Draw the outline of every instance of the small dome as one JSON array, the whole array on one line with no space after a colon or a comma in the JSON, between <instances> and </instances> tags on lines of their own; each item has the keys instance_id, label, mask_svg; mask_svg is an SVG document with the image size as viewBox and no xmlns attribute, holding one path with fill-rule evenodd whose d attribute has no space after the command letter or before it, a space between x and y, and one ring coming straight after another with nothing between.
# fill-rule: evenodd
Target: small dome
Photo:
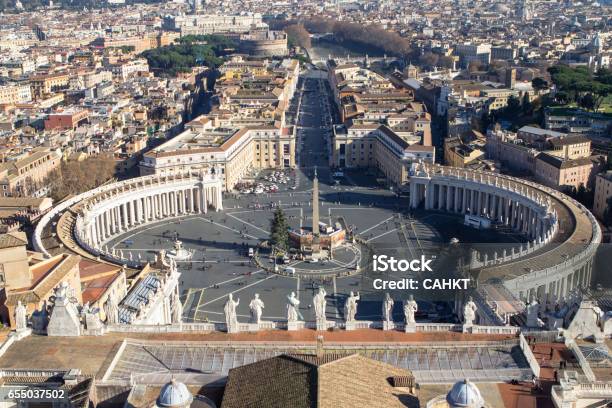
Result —
<instances>
[{"instance_id":1,"label":"small dome","mask_svg":"<svg viewBox=\"0 0 612 408\"><path fill-rule=\"evenodd\" d=\"M478 388L473 383L466 379L464 381L456 382L447 395L446 399L450 407L455 408L482 408L484 405L484 401Z\"/></svg>"},{"instance_id":2,"label":"small dome","mask_svg":"<svg viewBox=\"0 0 612 408\"><path fill-rule=\"evenodd\" d=\"M184 384L173 379L161 388L157 401L157 406L165 408L188 408L193 400L193 397Z\"/></svg>"}]
</instances>

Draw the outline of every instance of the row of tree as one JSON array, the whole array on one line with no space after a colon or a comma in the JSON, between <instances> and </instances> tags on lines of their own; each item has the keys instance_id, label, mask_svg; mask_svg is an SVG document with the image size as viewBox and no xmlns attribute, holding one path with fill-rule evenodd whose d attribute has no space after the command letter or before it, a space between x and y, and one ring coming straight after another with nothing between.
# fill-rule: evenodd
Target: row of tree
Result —
<instances>
[{"instance_id":1,"label":"row of tree","mask_svg":"<svg viewBox=\"0 0 612 408\"><path fill-rule=\"evenodd\" d=\"M200 66L206 66L214 69L221 65L223 61L221 57L232 51L235 47L235 43L230 39L225 37L212 35L189 35L181 38L178 44L171 45L148 50L142 53L142 56L147 59L148 63L152 70L158 74L166 76L175 76L181 72L189 72L193 67Z\"/></svg>"},{"instance_id":2,"label":"row of tree","mask_svg":"<svg viewBox=\"0 0 612 408\"><path fill-rule=\"evenodd\" d=\"M387 54L400 57L413 57L416 61L420 53L413 48L410 40L393 31L389 31L376 24L366 25L355 23L334 20L327 18L309 18L298 21L278 19L267 21L271 28L285 30L290 38L299 46L308 48L311 44L310 34L321 34L332 33L336 42L357 44L366 48L378 49Z\"/></svg>"},{"instance_id":3,"label":"row of tree","mask_svg":"<svg viewBox=\"0 0 612 408\"><path fill-rule=\"evenodd\" d=\"M309 49L312 45L311 41L310 34L306 29L303 24L299 23L288 24L283 30L287 33L289 45L297 45L303 48Z\"/></svg>"},{"instance_id":4,"label":"row of tree","mask_svg":"<svg viewBox=\"0 0 612 408\"><path fill-rule=\"evenodd\" d=\"M54 201L58 201L72 194L79 194L97 187L103 184L114 177L116 172L116 163L111 153L90 157L82 161L72 161L64 162L46 178L43 184L49 187L49 195Z\"/></svg>"},{"instance_id":5,"label":"row of tree","mask_svg":"<svg viewBox=\"0 0 612 408\"><path fill-rule=\"evenodd\" d=\"M612 70L603 68L593 74L587 67L578 67L574 68L564 65L556 65L548 69L553 83L557 86L557 91L555 95L556 102L563 104L575 103L579 106L587 110L594 111L598 111L604 101L612 92Z\"/></svg>"}]
</instances>

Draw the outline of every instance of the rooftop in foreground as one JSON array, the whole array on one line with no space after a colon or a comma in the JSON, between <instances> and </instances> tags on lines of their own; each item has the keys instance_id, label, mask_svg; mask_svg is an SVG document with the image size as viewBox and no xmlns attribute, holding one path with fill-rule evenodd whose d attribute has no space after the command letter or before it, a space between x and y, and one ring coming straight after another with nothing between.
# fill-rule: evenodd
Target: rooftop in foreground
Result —
<instances>
[{"instance_id":1,"label":"rooftop in foreground","mask_svg":"<svg viewBox=\"0 0 612 408\"><path fill-rule=\"evenodd\" d=\"M230 335L223 333L126 334L112 333L99 337L59 338L33 335L12 345L2 359L1 368L37 369L59 369L80 368L83 372L97 377L118 380L135 375L144 377L165 375L202 376L225 376L230 368L287 352L314 352L317 331L303 330L298 332L274 331ZM396 366L413 370L420 381L430 382L451 381L468 374L474 379L494 377L503 380L520 377L529 370L516 345L516 337L500 335L476 335L456 333L405 333L366 329L349 332L328 332L324 334L326 351L337 353L358 353Z\"/></svg>"}]
</instances>

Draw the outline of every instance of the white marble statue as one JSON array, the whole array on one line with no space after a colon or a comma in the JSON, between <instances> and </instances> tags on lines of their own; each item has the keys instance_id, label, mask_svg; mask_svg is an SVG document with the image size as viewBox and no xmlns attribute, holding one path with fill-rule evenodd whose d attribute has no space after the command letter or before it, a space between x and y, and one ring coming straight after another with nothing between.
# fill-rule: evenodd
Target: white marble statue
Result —
<instances>
[{"instance_id":1,"label":"white marble statue","mask_svg":"<svg viewBox=\"0 0 612 408\"><path fill-rule=\"evenodd\" d=\"M21 301L18 301L14 312L15 321L15 325L16 331L22 331L27 329L27 313L25 305L23 305Z\"/></svg>"},{"instance_id":2,"label":"white marble statue","mask_svg":"<svg viewBox=\"0 0 612 408\"><path fill-rule=\"evenodd\" d=\"M256 293L250 303L249 306L251 314L251 322L257 324L261 323L261 318L263 311L265 307L264 302L259 298L259 294Z\"/></svg>"},{"instance_id":3,"label":"white marble statue","mask_svg":"<svg viewBox=\"0 0 612 408\"><path fill-rule=\"evenodd\" d=\"M393 299L390 296L388 292L387 292L383 301L382 307L383 317L384 322L389 323L391 323L393 319L392 318L392 311L394 303Z\"/></svg>"},{"instance_id":4,"label":"white marble statue","mask_svg":"<svg viewBox=\"0 0 612 408\"><path fill-rule=\"evenodd\" d=\"M299 306L300 302L297 298L295 292L291 292L291 293L287 298L288 301L287 306L287 316L288 322L296 322L303 319L301 314L299 311Z\"/></svg>"},{"instance_id":5,"label":"white marble statue","mask_svg":"<svg viewBox=\"0 0 612 408\"><path fill-rule=\"evenodd\" d=\"M68 286L66 282L62 282L55 288L54 289L54 295L56 299L58 298L62 299L66 297L67 295L67 290Z\"/></svg>"},{"instance_id":6,"label":"white marble statue","mask_svg":"<svg viewBox=\"0 0 612 408\"><path fill-rule=\"evenodd\" d=\"M81 310L81 313L84 317L87 314L91 313L91 307L89 302L86 302L83 306Z\"/></svg>"},{"instance_id":7,"label":"white marble statue","mask_svg":"<svg viewBox=\"0 0 612 408\"><path fill-rule=\"evenodd\" d=\"M326 325L326 302L327 304L326 297L327 293L323 287L319 287L318 293L313 297L313 302L315 311L315 315L317 324Z\"/></svg>"},{"instance_id":8,"label":"white marble statue","mask_svg":"<svg viewBox=\"0 0 612 408\"><path fill-rule=\"evenodd\" d=\"M415 319L415 315L418 310L418 305L416 301L414 299L413 295L409 295L409 299L404 303L404 310L405 322L407 325L416 323Z\"/></svg>"},{"instance_id":9,"label":"white marble statue","mask_svg":"<svg viewBox=\"0 0 612 408\"><path fill-rule=\"evenodd\" d=\"M175 292L174 291L172 298L173 309L172 310L172 323L182 323L183 306L177 293Z\"/></svg>"},{"instance_id":10,"label":"white marble statue","mask_svg":"<svg viewBox=\"0 0 612 408\"><path fill-rule=\"evenodd\" d=\"M90 331L93 331L102 329L103 325L100 319L99 314L99 308L92 308L88 303L82 308L83 321L85 328Z\"/></svg>"},{"instance_id":11,"label":"white marble statue","mask_svg":"<svg viewBox=\"0 0 612 408\"><path fill-rule=\"evenodd\" d=\"M463 311L464 325L469 326L473 325L476 319L476 313L477 309L478 309L476 305L473 301L472 296L471 298L470 296L468 301L464 306Z\"/></svg>"},{"instance_id":12,"label":"white marble statue","mask_svg":"<svg viewBox=\"0 0 612 408\"><path fill-rule=\"evenodd\" d=\"M539 303L534 299L531 303L526 306L527 324L528 327L539 327L538 323L540 307Z\"/></svg>"},{"instance_id":13,"label":"white marble statue","mask_svg":"<svg viewBox=\"0 0 612 408\"><path fill-rule=\"evenodd\" d=\"M564 329L564 337L567 339L574 339L578 338L588 340L586 339L591 339L595 341L595 343L603 343L605 340L604 335L604 331L600 325L602 317L601 314L601 310L594 301L582 301L578 310L565 331Z\"/></svg>"},{"instance_id":14,"label":"white marble statue","mask_svg":"<svg viewBox=\"0 0 612 408\"><path fill-rule=\"evenodd\" d=\"M349 296L346 301L345 306L345 314L346 322L354 322L357 311L357 303L360 299L359 291L356 295L351 291Z\"/></svg>"},{"instance_id":15,"label":"white marble statue","mask_svg":"<svg viewBox=\"0 0 612 408\"><path fill-rule=\"evenodd\" d=\"M111 296L109 296L104 304L104 310L106 317L106 324L115 324L119 322L118 315L118 310L117 306L113 300Z\"/></svg>"},{"instance_id":16,"label":"white marble statue","mask_svg":"<svg viewBox=\"0 0 612 408\"><path fill-rule=\"evenodd\" d=\"M238 323L237 318L236 309L239 304L239 299L233 301L233 295L230 293L226 302L224 306L224 312L226 321L227 333L233 333L238 331Z\"/></svg>"}]
</instances>

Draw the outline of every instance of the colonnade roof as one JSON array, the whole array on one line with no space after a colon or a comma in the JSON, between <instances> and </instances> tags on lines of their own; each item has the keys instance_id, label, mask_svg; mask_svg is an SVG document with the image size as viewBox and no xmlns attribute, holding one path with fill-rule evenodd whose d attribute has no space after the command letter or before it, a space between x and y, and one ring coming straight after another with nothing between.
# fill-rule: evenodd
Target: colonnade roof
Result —
<instances>
[{"instance_id":1,"label":"colonnade roof","mask_svg":"<svg viewBox=\"0 0 612 408\"><path fill-rule=\"evenodd\" d=\"M532 182L498 174L449 167L422 163L420 170L426 170L428 178L438 176L444 177L451 175L462 179L467 175L469 181L473 175L477 179L481 177L492 180L496 178L502 180L500 185L512 185L516 192L524 186L530 194L535 191L551 201L552 209L556 212L559 225L558 231L550 242L542 248L513 261L493 266L482 267L478 273L478 281L483 282L502 279L512 279L536 271L540 271L558 265L579 255L586 250L593 241L601 239L594 236L594 231L599 228L595 219L587 210L572 199L562 193Z\"/></svg>"},{"instance_id":2,"label":"colonnade roof","mask_svg":"<svg viewBox=\"0 0 612 408\"><path fill-rule=\"evenodd\" d=\"M560 264L584 251L593 239L593 226L592 221L585 212L569 199L563 201L551 195L553 207L556 211L560 225L557 233L551 242L540 250L519 259L515 261L491 267L485 267L480 271L479 280L484 281L493 278L502 278L509 279L535 271L542 270Z\"/></svg>"}]
</instances>

